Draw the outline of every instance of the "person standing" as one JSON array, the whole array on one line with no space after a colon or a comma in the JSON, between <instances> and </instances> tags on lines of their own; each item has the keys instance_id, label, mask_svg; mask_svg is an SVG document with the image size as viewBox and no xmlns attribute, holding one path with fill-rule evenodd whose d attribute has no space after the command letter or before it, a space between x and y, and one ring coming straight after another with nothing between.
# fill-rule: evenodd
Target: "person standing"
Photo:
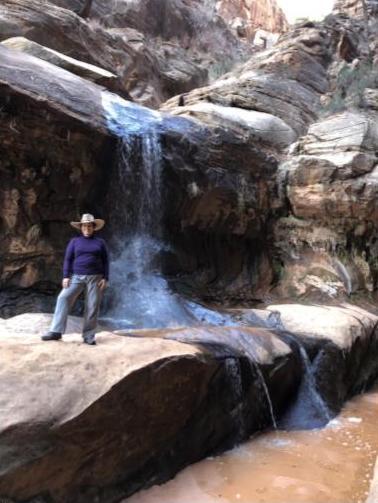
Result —
<instances>
[{"instance_id":1,"label":"person standing","mask_svg":"<svg viewBox=\"0 0 378 503\"><path fill-rule=\"evenodd\" d=\"M85 297L84 320L82 334L84 343L91 345L96 345L95 334L99 310L103 292L107 286L109 278L109 263L107 247L104 240L93 235L105 225L105 221L101 219L96 219L90 214L83 214L80 222L70 222L71 226L80 231L82 235L71 239L66 249L63 268L62 290L58 296L53 318L49 332L41 337L43 341L60 340L66 329L68 315L79 295L84 291Z\"/></svg>"}]
</instances>

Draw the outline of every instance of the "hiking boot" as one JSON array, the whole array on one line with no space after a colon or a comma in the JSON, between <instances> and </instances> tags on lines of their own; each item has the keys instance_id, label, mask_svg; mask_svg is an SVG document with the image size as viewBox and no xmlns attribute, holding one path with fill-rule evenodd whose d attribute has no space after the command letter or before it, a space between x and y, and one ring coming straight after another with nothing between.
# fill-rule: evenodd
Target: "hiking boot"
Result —
<instances>
[{"instance_id":1,"label":"hiking boot","mask_svg":"<svg viewBox=\"0 0 378 503\"><path fill-rule=\"evenodd\" d=\"M86 339L84 336L83 341L84 343L90 345L96 345L96 342L94 338L87 337Z\"/></svg>"},{"instance_id":2,"label":"hiking boot","mask_svg":"<svg viewBox=\"0 0 378 503\"><path fill-rule=\"evenodd\" d=\"M43 341L47 341L54 340L56 341L61 339L62 338L62 334L58 332L48 332L48 333L42 336L41 338Z\"/></svg>"}]
</instances>

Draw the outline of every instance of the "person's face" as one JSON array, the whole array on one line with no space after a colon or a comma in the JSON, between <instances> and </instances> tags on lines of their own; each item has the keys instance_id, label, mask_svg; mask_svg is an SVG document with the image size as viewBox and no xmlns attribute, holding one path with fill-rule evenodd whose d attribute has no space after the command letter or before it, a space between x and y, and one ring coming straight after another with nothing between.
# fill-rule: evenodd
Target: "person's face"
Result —
<instances>
[{"instance_id":1,"label":"person's face","mask_svg":"<svg viewBox=\"0 0 378 503\"><path fill-rule=\"evenodd\" d=\"M94 223L85 223L81 224L81 231L84 237L90 237L93 235L95 226Z\"/></svg>"}]
</instances>

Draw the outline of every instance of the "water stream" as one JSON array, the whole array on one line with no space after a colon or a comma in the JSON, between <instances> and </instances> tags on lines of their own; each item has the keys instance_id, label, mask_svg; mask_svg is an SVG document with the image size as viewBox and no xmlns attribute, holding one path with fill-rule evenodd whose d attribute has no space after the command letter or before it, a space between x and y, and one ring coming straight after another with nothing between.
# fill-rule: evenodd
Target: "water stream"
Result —
<instances>
[{"instance_id":1,"label":"water stream","mask_svg":"<svg viewBox=\"0 0 378 503\"><path fill-rule=\"evenodd\" d=\"M299 431L280 431L263 434L228 452L221 456L207 459L187 468L166 484L142 491L127 499L124 503L287 503L364 503L367 497L376 457L378 453L378 431L376 424L378 413L378 390L359 396L346 404L341 414L322 429Z\"/></svg>"}]
</instances>

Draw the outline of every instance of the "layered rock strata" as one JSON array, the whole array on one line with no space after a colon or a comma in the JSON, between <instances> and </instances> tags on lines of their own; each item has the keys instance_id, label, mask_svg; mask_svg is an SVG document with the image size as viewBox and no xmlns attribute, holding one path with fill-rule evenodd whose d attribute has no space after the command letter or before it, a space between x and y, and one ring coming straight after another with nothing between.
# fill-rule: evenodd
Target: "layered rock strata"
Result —
<instances>
[{"instance_id":1,"label":"layered rock strata","mask_svg":"<svg viewBox=\"0 0 378 503\"><path fill-rule=\"evenodd\" d=\"M106 28L98 21L84 20L71 10L56 6L49 2L46 9L41 8L41 2L37 0L5 0L2 4L0 15L0 41L14 37L24 37L43 46L85 63L95 65L117 75L118 84L115 90L121 95L130 96L137 102L155 107L161 102L174 94L187 91L197 86L203 85L207 80L207 70L202 68L179 47L167 47L160 41L150 47L144 35L131 28L127 25L121 29Z\"/></svg>"}]
</instances>

